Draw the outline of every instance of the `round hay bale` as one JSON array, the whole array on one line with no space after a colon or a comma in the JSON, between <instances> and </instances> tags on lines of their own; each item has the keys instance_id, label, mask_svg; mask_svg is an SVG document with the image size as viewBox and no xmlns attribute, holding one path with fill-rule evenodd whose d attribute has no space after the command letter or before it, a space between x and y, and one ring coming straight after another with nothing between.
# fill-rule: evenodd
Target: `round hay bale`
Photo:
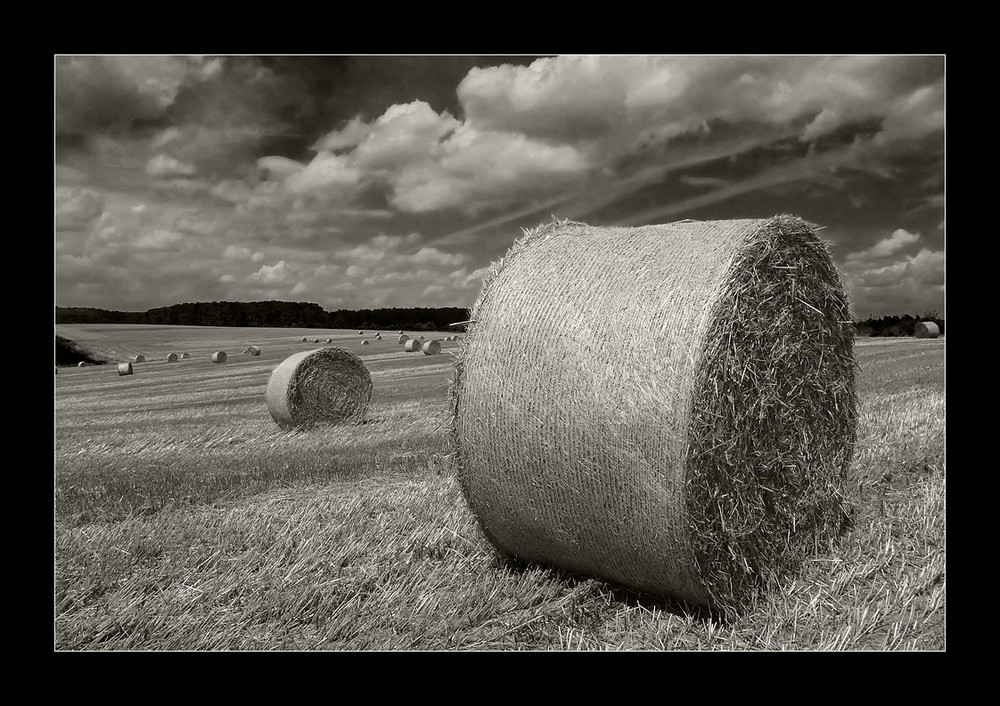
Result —
<instances>
[{"instance_id":1,"label":"round hay bale","mask_svg":"<svg viewBox=\"0 0 1000 706\"><path fill-rule=\"evenodd\" d=\"M422 346L422 342L416 339L410 339L405 342L404 347L405 352L416 352L421 350Z\"/></svg>"},{"instance_id":2,"label":"round hay bale","mask_svg":"<svg viewBox=\"0 0 1000 706\"><path fill-rule=\"evenodd\" d=\"M421 334L418 338L418 340L423 341L425 340L425 337L422 335Z\"/></svg>"},{"instance_id":3,"label":"round hay bale","mask_svg":"<svg viewBox=\"0 0 1000 706\"><path fill-rule=\"evenodd\" d=\"M119 363L117 367L119 376L132 375L133 371L132 362L123 362Z\"/></svg>"},{"instance_id":4,"label":"round hay bale","mask_svg":"<svg viewBox=\"0 0 1000 706\"><path fill-rule=\"evenodd\" d=\"M183 352L180 357L182 358L180 359L188 359L191 357L189 353L185 352Z\"/></svg>"},{"instance_id":5,"label":"round hay bale","mask_svg":"<svg viewBox=\"0 0 1000 706\"><path fill-rule=\"evenodd\" d=\"M403 330L399 330L398 333L399 334L401 335L405 333L404 332Z\"/></svg>"},{"instance_id":6,"label":"round hay bale","mask_svg":"<svg viewBox=\"0 0 1000 706\"><path fill-rule=\"evenodd\" d=\"M424 355L436 355L440 353L441 349L441 343L437 340L431 340L424 342L421 348Z\"/></svg>"},{"instance_id":7,"label":"round hay bale","mask_svg":"<svg viewBox=\"0 0 1000 706\"><path fill-rule=\"evenodd\" d=\"M145 362L145 357L141 354L137 354L132 358L132 362L138 363L143 362Z\"/></svg>"},{"instance_id":8,"label":"round hay bale","mask_svg":"<svg viewBox=\"0 0 1000 706\"><path fill-rule=\"evenodd\" d=\"M915 325L914 332L915 337L920 338L937 338L940 334L939 326L934 321L926 321L924 322L920 322Z\"/></svg>"},{"instance_id":9,"label":"round hay bale","mask_svg":"<svg viewBox=\"0 0 1000 706\"><path fill-rule=\"evenodd\" d=\"M369 345L369 341L367 340L363 340L362 343L362 345Z\"/></svg>"},{"instance_id":10,"label":"round hay bale","mask_svg":"<svg viewBox=\"0 0 1000 706\"><path fill-rule=\"evenodd\" d=\"M243 351L243 354L253 356L259 356L261 352L259 348L254 345L252 345Z\"/></svg>"},{"instance_id":11,"label":"round hay bale","mask_svg":"<svg viewBox=\"0 0 1000 706\"><path fill-rule=\"evenodd\" d=\"M306 337L302 337L301 340L301 342L308 342Z\"/></svg>"},{"instance_id":12,"label":"round hay bale","mask_svg":"<svg viewBox=\"0 0 1000 706\"><path fill-rule=\"evenodd\" d=\"M333 339L331 338L327 338L326 341L327 344L331 344L333 341Z\"/></svg>"},{"instance_id":13,"label":"round hay bale","mask_svg":"<svg viewBox=\"0 0 1000 706\"><path fill-rule=\"evenodd\" d=\"M80 368L86 367L87 363L84 361L80 361L77 363L77 367Z\"/></svg>"},{"instance_id":14,"label":"round hay bale","mask_svg":"<svg viewBox=\"0 0 1000 706\"><path fill-rule=\"evenodd\" d=\"M398 338L398 343L401 344L405 344L409 339L409 337L405 334L400 334Z\"/></svg>"},{"instance_id":15,"label":"round hay bale","mask_svg":"<svg viewBox=\"0 0 1000 706\"><path fill-rule=\"evenodd\" d=\"M362 420L371 398L372 384L370 374L361 359L344 348L324 348L292 355L275 368L268 382L266 398L272 418L283 428L315 426L321 424L340 424Z\"/></svg>"},{"instance_id":16,"label":"round hay bale","mask_svg":"<svg viewBox=\"0 0 1000 706\"><path fill-rule=\"evenodd\" d=\"M166 359L169 362L176 362L178 359L178 355L175 353L169 353Z\"/></svg>"},{"instance_id":17,"label":"round hay bale","mask_svg":"<svg viewBox=\"0 0 1000 706\"><path fill-rule=\"evenodd\" d=\"M359 335L363 335L363 331L359 330L358 333Z\"/></svg>"},{"instance_id":18,"label":"round hay bale","mask_svg":"<svg viewBox=\"0 0 1000 706\"><path fill-rule=\"evenodd\" d=\"M527 232L486 276L453 371L451 437L461 489L486 536L502 555L567 569L653 594L683 599L728 612L741 612L756 596L775 587L810 553L842 532L850 515L841 489L851 459L857 420L853 326L843 285L825 243L810 224L790 215L763 219L672 223L640 227L594 227L562 220ZM623 330L648 332L643 344L613 333Z\"/></svg>"},{"instance_id":19,"label":"round hay bale","mask_svg":"<svg viewBox=\"0 0 1000 706\"><path fill-rule=\"evenodd\" d=\"M227 354L223 351L218 351L212 354L212 359L213 363L222 363L226 362L227 358Z\"/></svg>"}]
</instances>

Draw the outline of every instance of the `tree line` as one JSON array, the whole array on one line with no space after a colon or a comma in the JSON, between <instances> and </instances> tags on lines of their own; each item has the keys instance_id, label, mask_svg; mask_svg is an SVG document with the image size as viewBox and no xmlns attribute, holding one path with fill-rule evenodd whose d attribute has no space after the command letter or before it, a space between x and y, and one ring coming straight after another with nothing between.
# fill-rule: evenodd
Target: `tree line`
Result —
<instances>
[{"instance_id":1,"label":"tree line","mask_svg":"<svg viewBox=\"0 0 1000 706\"><path fill-rule=\"evenodd\" d=\"M908 314L900 315L890 315L877 318L871 316L863 321L855 322L856 335L864 337L913 337L916 324L931 321L937 324L940 334L944 335L944 320L934 311L929 311L921 316L915 317Z\"/></svg>"},{"instance_id":2,"label":"tree line","mask_svg":"<svg viewBox=\"0 0 1000 706\"><path fill-rule=\"evenodd\" d=\"M326 311L316 303L275 301L241 302L222 302L185 303L150 309L144 312L127 312L81 307L56 307L55 324L87 323L92 324L105 323L171 325L285 328L380 329L400 329L420 331L459 331L464 327L452 327L448 324L468 320L468 309L457 307L429 308L421 307Z\"/></svg>"},{"instance_id":3,"label":"tree line","mask_svg":"<svg viewBox=\"0 0 1000 706\"><path fill-rule=\"evenodd\" d=\"M326 311L316 303L275 301L241 302L190 302L151 309L144 312L122 312L94 308L56 307L55 324L84 323L94 324L105 323L210 326L338 329L370 329L428 331L462 331L465 327L450 327L451 323L468 320L469 309L457 307L427 308L421 307ZM944 334L944 320L934 310L917 317L908 314L871 317L855 323L856 335L862 336L913 337L915 324L922 321L933 321L938 325L940 332Z\"/></svg>"}]
</instances>

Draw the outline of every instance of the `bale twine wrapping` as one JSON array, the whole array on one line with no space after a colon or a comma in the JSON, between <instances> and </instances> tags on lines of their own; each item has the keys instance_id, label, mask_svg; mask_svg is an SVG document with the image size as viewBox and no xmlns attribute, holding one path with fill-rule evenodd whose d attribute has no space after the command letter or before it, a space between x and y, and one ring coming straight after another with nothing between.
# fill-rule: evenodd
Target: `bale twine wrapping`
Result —
<instances>
[{"instance_id":1,"label":"bale twine wrapping","mask_svg":"<svg viewBox=\"0 0 1000 706\"><path fill-rule=\"evenodd\" d=\"M362 420L371 398L372 384L369 372L359 357L345 349L335 347L297 353L287 358L274 369L267 385L266 398L272 418L283 428L315 426L321 424L340 424Z\"/></svg>"},{"instance_id":2,"label":"bale twine wrapping","mask_svg":"<svg viewBox=\"0 0 1000 706\"><path fill-rule=\"evenodd\" d=\"M424 355L436 355L440 353L441 349L441 343L437 340L431 340L424 342L421 348Z\"/></svg>"},{"instance_id":3,"label":"bale twine wrapping","mask_svg":"<svg viewBox=\"0 0 1000 706\"><path fill-rule=\"evenodd\" d=\"M123 362L118 364L118 372L119 376L132 375L133 371L132 362Z\"/></svg>"},{"instance_id":4,"label":"bale twine wrapping","mask_svg":"<svg viewBox=\"0 0 1000 706\"><path fill-rule=\"evenodd\" d=\"M227 358L227 354L223 351L218 351L212 354L212 359L213 363L222 363L226 362Z\"/></svg>"},{"instance_id":5,"label":"bale twine wrapping","mask_svg":"<svg viewBox=\"0 0 1000 706\"><path fill-rule=\"evenodd\" d=\"M417 339L410 339L405 342L404 346L404 350L408 352L415 352L420 351L422 346L422 342Z\"/></svg>"},{"instance_id":6,"label":"bale twine wrapping","mask_svg":"<svg viewBox=\"0 0 1000 706\"><path fill-rule=\"evenodd\" d=\"M595 227L563 220L527 232L487 274L456 360L451 388L452 422L450 434L463 494L489 541L505 556L559 567L657 595L684 599L727 612L739 611L798 567L804 555L841 532L850 514L841 489L851 459L857 418L853 327L846 295L825 242L816 237L813 226L791 215L764 219L673 223L640 227ZM643 332L644 342L614 334L622 330Z\"/></svg>"},{"instance_id":7,"label":"bale twine wrapping","mask_svg":"<svg viewBox=\"0 0 1000 706\"><path fill-rule=\"evenodd\" d=\"M409 339L409 337L405 334L400 334L398 338L398 343L401 344L405 344Z\"/></svg>"},{"instance_id":8,"label":"bale twine wrapping","mask_svg":"<svg viewBox=\"0 0 1000 706\"><path fill-rule=\"evenodd\" d=\"M169 362L176 362L178 359L178 355L175 353L169 353L166 359Z\"/></svg>"},{"instance_id":9,"label":"bale twine wrapping","mask_svg":"<svg viewBox=\"0 0 1000 706\"><path fill-rule=\"evenodd\" d=\"M937 324L932 321L927 321L923 322L920 322L915 325L914 333L916 338L937 338L940 334L940 330Z\"/></svg>"}]
</instances>

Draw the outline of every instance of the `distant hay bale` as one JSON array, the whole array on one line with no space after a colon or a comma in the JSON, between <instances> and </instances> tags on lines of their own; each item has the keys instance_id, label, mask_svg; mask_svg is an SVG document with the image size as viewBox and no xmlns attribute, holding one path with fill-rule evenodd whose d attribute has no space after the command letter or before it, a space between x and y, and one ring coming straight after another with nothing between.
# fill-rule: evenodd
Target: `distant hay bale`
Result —
<instances>
[{"instance_id":1,"label":"distant hay bale","mask_svg":"<svg viewBox=\"0 0 1000 706\"><path fill-rule=\"evenodd\" d=\"M405 334L400 334L398 338L398 344L402 344L406 343L409 339L409 337Z\"/></svg>"},{"instance_id":2,"label":"distant hay bale","mask_svg":"<svg viewBox=\"0 0 1000 706\"><path fill-rule=\"evenodd\" d=\"M145 358L143 354L138 354L134 356L133 355L132 362L136 363L145 362Z\"/></svg>"},{"instance_id":3,"label":"distant hay bale","mask_svg":"<svg viewBox=\"0 0 1000 706\"><path fill-rule=\"evenodd\" d=\"M218 351L212 354L212 359L213 363L222 363L226 362L227 358L227 354L223 351Z\"/></svg>"},{"instance_id":4,"label":"distant hay bale","mask_svg":"<svg viewBox=\"0 0 1000 706\"><path fill-rule=\"evenodd\" d=\"M441 349L441 343L437 340L429 340L424 343L421 348L424 355L436 355L440 353Z\"/></svg>"},{"instance_id":5,"label":"distant hay bale","mask_svg":"<svg viewBox=\"0 0 1000 706\"><path fill-rule=\"evenodd\" d=\"M363 331L359 330L358 333L359 335L363 335Z\"/></svg>"},{"instance_id":6,"label":"distant hay bale","mask_svg":"<svg viewBox=\"0 0 1000 706\"><path fill-rule=\"evenodd\" d=\"M728 612L741 612L755 597L776 587L812 552L838 536L850 518L842 487L850 464L857 423L853 326L843 285L825 243L816 236L814 226L790 215L765 219L682 222L639 227L594 227L562 220L528 232L490 269L470 316L451 385L451 438L461 489L485 535L501 554L530 562L553 565L653 594L683 599ZM614 331L644 331L642 345ZM553 271L573 272L573 278L551 277Z\"/></svg>"},{"instance_id":7,"label":"distant hay bale","mask_svg":"<svg viewBox=\"0 0 1000 706\"><path fill-rule=\"evenodd\" d=\"M399 329L398 334L404 334L404 331Z\"/></svg>"},{"instance_id":8,"label":"distant hay bale","mask_svg":"<svg viewBox=\"0 0 1000 706\"><path fill-rule=\"evenodd\" d=\"M78 368L86 367L87 363L84 361L79 361L77 365Z\"/></svg>"},{"instance_id":9,"label":"distant hay bale","mask_svg":"<svg viewBox=\"0 0 1000 706\"><path fill-rule=\"evenodd\" d=\"M424 341L425 339L426 338L422 335L421 335L417 338L421 341Z\"/></svg>"},{"instance_id":10,"label":"distant hay bale","mask_svg":"<svg viewBox=\"0 0 1000 706\"><path fill-rule=\"evenodd\" d=\"M321 342L319 338L314 338L313 341L315 343L319 343Z\"/></svg>"},{"instance_id":11,"label":"distant hay bale","mask_svg":"<svg viewBox=\"0 0 1000 706\"><path fill-rule=\"evenodd\" d=\"M185 352L183 352L180 357L182 358L180 359L187 359L191 357L189 353Z\"/></svg>"},{"instance_id":12,"label":"distant hay bale","mask_svg":"<svg viewBox=\"0 0 1000 706\"><path fill-rule=\"evenodd\" d=\"M178 359L178 355L175 353L169 353L166 359L169 362L176 362Z\"/></svg>"},{"instance_id":13,"label":"distant hay bale","mask_svg":"<svg viewBox=\"0 0 1000 706\"><path fill-rule=\"evenodd\" d=\"M924 322L920 322L915 325L914 332L915 337L920 338L937 338L940 334L940 330L937 324L932 321L926 321Z\"/></svg>"},{"instance_id":14,"label":"distant hay bale","mask_svg":"<svg viewBox=\"0 0 1000 706\"><path fill-rule=\"evenodd\" d=\"M372 384L370 375L362 360L345 348L323 348L292 355L275 368L270 377L266 392L266 400L273 419L283 428L308 427L323 424L338 424L361 421L371 400Z\"/></svg>"},{"instance_id":15,"label":"distant hay bale","mask_svg":"<svg viewBox=\"0 0 1000 706\"><path fill-rule=\"evenodd\" d=\"M410 339L405 342L404 346L404 350L408 352L415 352L420 351L422 346L422 342L416 339Z\"/></svg>"},{"instance_id":16,"label":"distant hay bale","mask_svg":"<svg viewBox=\"0 0 1000 706\"><path fill-rule=\"evenodd\" d=\"M301 340L301 342L308 342L306 337L302 337Z\"/></svg>"},{"instance_id":17,"label":"distant hay bale","mask_svg":"<svg viewBox=\"0 0 1000 706\"><path fill-rule=\"evenodd\" d=\"M327 344L331 344L333 341L333 339L331 338L327 338L326 341Z\"/></svg>"},{"instance_id":18,"label":"distant hay bale","mask_svg":"<svg viewBox=\"0 0 1000 706\"><path fill-rule=\"evenodd\" d=\"M253 356L259 356L261 353L260 348L254 345L252 345L243 351L243 354Z\"/></svg>"},{"instance_id":19,"label":"distant hay bale","mask_svg":"<svg viewBox=\"0 0 1000 706\"><path fill-rule=\"evenodd\" d=\"M362 345L369 345L369 341L367 340L363 340L362 343Z\"/></svg>"},{"instance_id":20,"label":"distant hay bale","mask_svg":"<svg viewBox=\"0 0 1000 706\"><path fill-rule=\"evenodd\" d=\"M132 375L133 371L132 362L123 362L119 363L117 367L119 376Z\"/></svg>"}]
</instances>

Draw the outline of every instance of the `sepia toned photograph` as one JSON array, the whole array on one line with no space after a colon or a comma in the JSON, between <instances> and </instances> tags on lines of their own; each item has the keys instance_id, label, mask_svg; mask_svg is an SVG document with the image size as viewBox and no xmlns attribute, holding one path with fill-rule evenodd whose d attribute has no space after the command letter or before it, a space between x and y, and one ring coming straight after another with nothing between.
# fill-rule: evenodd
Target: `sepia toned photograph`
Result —
<instances>
[{"instance_id":1,"label":"sepia toned photograph","mask_svg":"<svg viewBox=\"0 0 1000 706\"><path fill-rule=\"evenodd\" d=\"M86 652L946 652L945 549L945 172L945 54L162 55L56 54L53 58L54 288L53 652Z\"/></svg>"}]
</instances>

